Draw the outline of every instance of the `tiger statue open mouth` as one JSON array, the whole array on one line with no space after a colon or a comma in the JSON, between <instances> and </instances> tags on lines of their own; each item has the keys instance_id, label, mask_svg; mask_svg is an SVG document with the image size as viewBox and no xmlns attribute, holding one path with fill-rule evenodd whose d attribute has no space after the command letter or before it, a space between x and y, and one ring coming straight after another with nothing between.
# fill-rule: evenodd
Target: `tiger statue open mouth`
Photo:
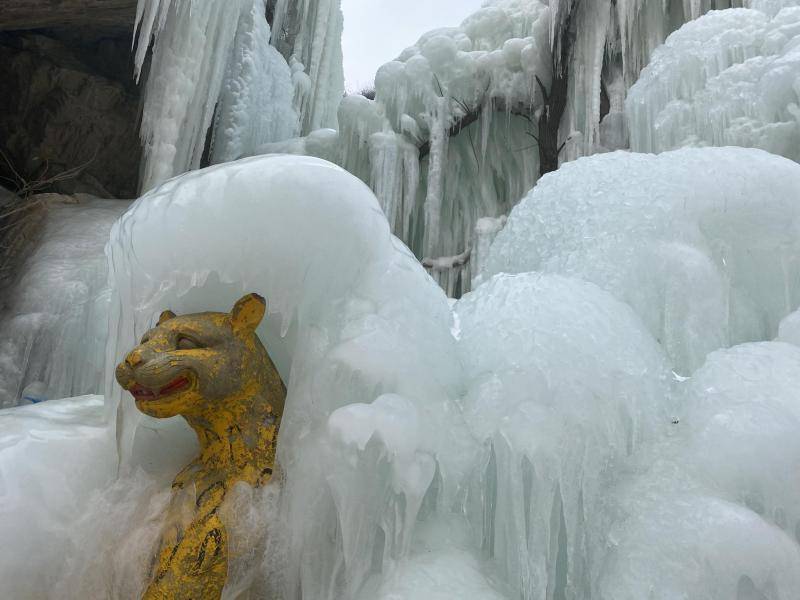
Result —
<instances>
[{"instance_id":1,"label":"tiger statue open mouth","mask_svg":"<svg viewBox=\"0 0 800 600\"><path fill-rule=\"evenodd\" d=\"M139 345L130 352L115 370L118 383L132 395L138 410L157 419L181 415L196 432L201 453L178 474L173 483L173 496L143 599L212 599L220 597L227 578L229 554L226 527L219 510L228 491L239 481L255 487L267 484L273 473L278 432L286 395L285 385L255 332L266 311L266 301L255 293L238 300L230 313L210 312L179 316L169 311L162 313L157 325L143 336Z\"/></svg>"}]
</instances>

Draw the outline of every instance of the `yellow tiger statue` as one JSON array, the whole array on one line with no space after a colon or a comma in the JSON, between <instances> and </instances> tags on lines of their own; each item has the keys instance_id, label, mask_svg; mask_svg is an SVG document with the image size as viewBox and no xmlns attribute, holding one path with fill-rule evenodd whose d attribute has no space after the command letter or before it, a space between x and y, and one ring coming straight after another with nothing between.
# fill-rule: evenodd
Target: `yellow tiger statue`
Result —
<instances>
[{"instance_id":1,"label":"yellow tiger statue","mask_svg":"<svg viewBox=\"0 0 800 600\"><path fill-rule=\"evenodd\" d=\"M228 491L239 481L258 488L269 481L274 470L277 438L287 391L275 367L256 334L256 329L264 317L267 302L258 294L250 294L238 300L230 313L210 312L179 316L169 311L162 313L156 327L147 332L116 370L117 382L134 397L137 408L145 414L158 418L183 417L195 432L201 451L174 479L170 504L143 598L147 600L212 600L220 598L227 579L230 556L228 534L220 509Z\"/></svg>"}]
</instances>

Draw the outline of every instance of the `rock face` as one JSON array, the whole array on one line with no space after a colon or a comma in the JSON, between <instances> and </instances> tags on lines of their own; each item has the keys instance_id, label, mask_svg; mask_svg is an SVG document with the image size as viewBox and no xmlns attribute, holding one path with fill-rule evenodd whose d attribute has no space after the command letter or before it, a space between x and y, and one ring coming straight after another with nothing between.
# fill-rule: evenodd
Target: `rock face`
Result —
<instances>
[{"instance_id":1,"label":"rock face","mask_svg":"<svg viewBox=\"0 0 800 600\"><path fill-rule=\"evenodd\" d=\"M15 171L27 181L47 181L60 173L80 168L75 177L50 183L38 191L54 191L64 193L85 192L104 197L136 197L140 146L138 135L139 113L139 90L134 81L130 53L135 1L43 0L4 0L0 16L0 80L4 85L0 97L0 148L8 159L0 156L0 176L3 184L16 189L22 187ZM33 30L20 30L19 27L37 27ZM49 25L58 25L50 29L40 29Z\"/></svg>"},{"instance_id":2,"label":"rock face","mask_svg":"<svg viewBox=\"0 0 800 600\"><path fill-rule=\"evenodd\" d=\"M137 0L3 0L0 15L0 30L24 30L54 27L66 27L81 26L126 28L132 24L135 16Z\"/></svg>"}]
</instances>

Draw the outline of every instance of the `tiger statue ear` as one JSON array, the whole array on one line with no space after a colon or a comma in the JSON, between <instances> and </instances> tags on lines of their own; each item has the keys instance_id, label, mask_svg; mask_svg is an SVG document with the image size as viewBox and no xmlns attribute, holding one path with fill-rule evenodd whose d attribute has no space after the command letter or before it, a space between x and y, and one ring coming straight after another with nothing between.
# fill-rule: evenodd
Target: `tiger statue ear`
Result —
<instances>
[{"instance_id":1,"label":"tiger statue ear","mask_svg":"<svg viewBox=\"0 0 800 600\"><path fill-rule=\"evenodd\" d=\"M250 333L254 332L264 317L266 310L266 302L265 298L255 293L251 293L243 297L236 302L230 314L231 322L233 329L235 333Z\"/></svg>"},{"instance_id":2,"label":"tiger statue ear","mask_svg":"<svg viewBox=\"0 0 800 600\"><path fill-rule=\"evenodd\" d=\"M176 317L176 314L170 310L166 310L161 313L156 326L161 326L166 322Z\"/></svg>"}]
</instances>

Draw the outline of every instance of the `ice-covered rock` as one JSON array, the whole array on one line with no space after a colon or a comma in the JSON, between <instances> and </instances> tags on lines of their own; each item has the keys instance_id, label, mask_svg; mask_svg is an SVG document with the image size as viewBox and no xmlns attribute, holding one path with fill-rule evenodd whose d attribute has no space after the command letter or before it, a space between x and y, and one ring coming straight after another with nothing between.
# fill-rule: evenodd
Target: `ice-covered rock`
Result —
<instances>
[{"instance_id":1,"label":"ice-covered rock","mask_svg":"<svg viewBox=\"0 0 800 600\"><path fill-rule=\"evenodd\" d=\"M732 9L712 12L684 26L672 35L653 54L651 61L629 93L626 108L632 150L644 152L659 152L684 146L729 145L756 147L800 162L800 12L800 5L786 8L772 16L755 9Z\"/></svg>"},{"instance_id":2,"label":"ice-covered rock","mask_svg":"<svg viewBox=\"0 0 800 600\"><path fill-rule=\"evenodd\" d=\"M103 391L104 349L108 334L107 323L110 292L107 281L108 267L104 250L112 225L129 206L129 202L83 198L79 201L54 195L47 207L43 230L38 243L21 266L19 279L9 288L0 317L0 408L26 403Z\"/></svg>"},{"instance_id":3,"label":"ice-covered rock","mask_svg":"<svg viewBox=\"0 0 800 600\"><path fill-rule=\"evenodd\" d=\"M543 178L514 211L491 247L483 277L500 272L542 271L572 275L595 283L631 305L668 353L678 371L687 375L703 362L708 352L743 341L773 339L780 320L800 304L800 282L795 273L800 256L800 168L793 162L758 150L735 148L683 149L655 156L617 152L580 159Z\"/></svg>"}]
</instances>

